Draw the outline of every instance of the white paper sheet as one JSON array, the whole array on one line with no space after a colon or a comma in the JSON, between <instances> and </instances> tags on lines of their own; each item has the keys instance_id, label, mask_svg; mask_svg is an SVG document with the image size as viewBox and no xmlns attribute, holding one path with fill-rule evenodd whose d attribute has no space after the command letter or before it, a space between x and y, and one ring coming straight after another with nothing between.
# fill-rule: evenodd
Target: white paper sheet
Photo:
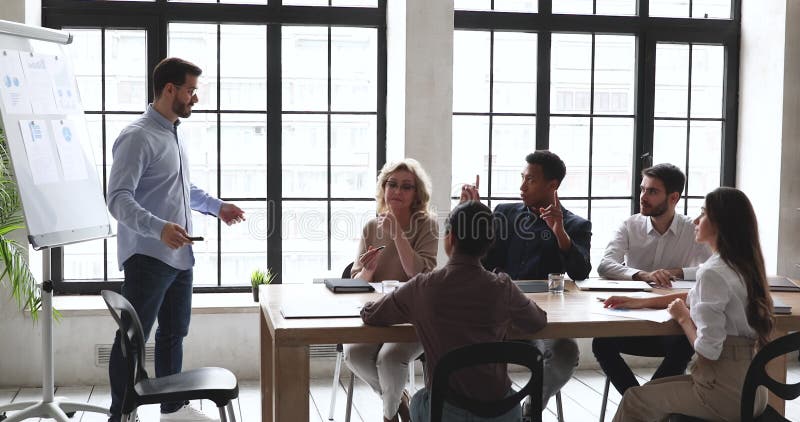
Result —
<instances>
[{"instance_id":1,"label":"white paper sheet","mask_svg":"<svg viewBox=\"0 0 800 422\"><path fill-rule=\"evenodd\" d=\"M620 317L651 321L660 323L668 321L672 319L669 313L666 309L615 309L603 308L601 303L597 309L592 310L592 313L598 314L611 315Z\"/></svg>"},{"instance_id":2,"label":"white paper sheet","mask_svg":"<svg viewBox=\"0 0 800 422\"><path fill-rule=\"evenodd\" d=\"M75 122L67 120L56 120L50 122L62 167L64 179L68 181L83 180L88 178L80 133L77 129Z\"/></svg>"},{"instance_id":3,"label":"white paper sheet","mask_svg":"<svg viewBox=\"0 0 800 422\"><path fill-rule=\"evenodd\" d=\"M59 181L59 177L56 158L53 153L52 148L52 142L48 133L48 129L43 120L20 120L19 124L23 136L28 162L35 186Z\"/></svg>"},{"instance_id":4,"label":"white paper sheet","mask_svg":"<svg viewBox=\"0 0 800 422\"><path fill-rule=\"evenodd\" d=\"M26 91L26 81L20 60L20 55L18 51L12 50L0 50L0 94L5 112L9 114L30 114L32 111L29 97Z\"/></svg>"},{"instance_id":5,"label":"white paper sheet","mask_svg":"<svg viewBox=\"0 0 800 422\"><path fill-rule=\"evenodd\" d=\"M52 87L57 107L61 113L66 114L82 112L80 100L74 76L70 68L67 64L66 58L59 56L46 56L47 62L52 80Z\"/></svg>"},{"instance_id":6,"label":"white paper sheet","mask_svg":"<svg viewBox=\"0 0 800 422\"><path fill-rule=\"evenodd\" d=\"M52 59L51 56L29 53L22 53L20 56L27 83L27 91L29 95L34 114L54 114L58 113L58 107L55 100L52 79L49 72L49 63Z\"/></svg>"}]
</instances>

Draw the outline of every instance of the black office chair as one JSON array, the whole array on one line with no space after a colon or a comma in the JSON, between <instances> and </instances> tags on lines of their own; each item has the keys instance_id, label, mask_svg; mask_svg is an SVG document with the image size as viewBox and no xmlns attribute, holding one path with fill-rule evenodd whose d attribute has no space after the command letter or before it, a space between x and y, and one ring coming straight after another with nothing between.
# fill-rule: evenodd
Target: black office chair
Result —
<instances>
[{"instance_id":1,"label":"black office chair","mask_svg":"<svg viewBox=\"0 0 800 422\"><path fill-rule=\"evenodd\" d=\"M767 363L777 357L800 349L800 331L779 338L770 342L757 353L750 365L744 381L741 399L741 410L740 417L742 422L790 422L786 418L779 414L775 409L768 405L763 413L759 417L753 418L753 410L757 387L764 385L770 391L784 400L793 400L800 396L800 383L788 384L782 383L775 380L767 374L766 369ZM704 420L683 415L676 414L670 416L670 422L702 422Z\"/></svg>"},{"instance_id":2,"label":"black office chair","mask_svg":"<svg viewBox=\"0 0 800 422\"><path fill-rule=\"evenodd\" d=\"M527 342L494 342L469 345L451 351L445 354L438 363L433 376L430 395L430 422L441 422L445 401L481 417L496 417L507 413L520 403L526 396L530 396L532 407L531 417L533 421L541 422L542 404L543 358L538 349ZM464 368L491 363L508 363L526 366L531 372L531 378L520 391L496 401L486 401L479 398L468 398L453 391L448 380L454 372Z\"/></svg>"},{"instance_id":3,"label":"black office chair","mask_svg":"<svg viewBox=\"0 0 800 422\"><path fill-rule=\"evenodd\" d=\"M793 400L800 396L800 383L787 384L776 381L767 374L766 369L767 363L777 357L800 349L800 332L796 332L771 341L756 354L748 370L742 392L741 422L758 421L790 421L778 413L775 409L770 406L757 418L752 418L755 396L757 387L762 385L779 397L785 400Z\"/></svg>"},{"instance_id":4,"label":"black office chair","mask_svg":"<svg viewBox=\"0 0 800 422\"><path fill-rule=\"evenodd\" d=\"M137 420L136 411L139 406L167 402L179 402L200 399L212 400L218 406L221 422L236 421L231 400L238 398L238 383L235 375L226 369L213 367L199 368L160 378L149 378L145 369L145 345L144 334L139 317L132 305L122 295L105 289L101 294L112 316L117 323L121 334L121 351L128 369L128 377L122 404L122 422Z\"/></svg>"}]
</instances>

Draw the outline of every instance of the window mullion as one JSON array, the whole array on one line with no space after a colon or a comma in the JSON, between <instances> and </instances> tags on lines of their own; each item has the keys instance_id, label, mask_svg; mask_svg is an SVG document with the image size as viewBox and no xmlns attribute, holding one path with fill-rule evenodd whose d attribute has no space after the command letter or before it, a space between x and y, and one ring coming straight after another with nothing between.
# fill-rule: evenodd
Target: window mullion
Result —
<instances>
[{"instance_id":1,"label":"window mullion","mask_svg":"<svg viewBox=\"0 0 800 422\"><path fill-rule=\"evenodd\" d=\"M281 218L273 218L282 215L282 177L281 173L282 157L282 99L281 84L282 72L281 67L282 33L280 25L272 24L267 27L268 34L267 39L267 176L267 215L273 217L267 219L267 267L271 269L276 276L273 283L282 283L282 240L281 236L282 226Z\"/></svg>"},{"instance_id":2,"label":"window mullion","mask_svg":"<svg viewBox=\"0 0 800 422\"><path fill-rule=\"evenodd\" d=\"M656 41L643 32L637 36L637 51L636 66L637 70L636 97L635 140L632 180L633 190L632 213L638 213L640 209L637 199L640 194L640 174L642 170L652 164L654 119Z\"/></svg>"},{"instance_id":3,"label":"window mullion","mask_svg":"<svg viewBox=\"0 0 800 422\"><path fill-rule=\"evenodd\" d=\"M552 34L548 31L538 33L537 40L537 93L536 122L536 149L541 150L548 149L549 143L550 109L551 57L551 42ZM540 2L540 7L545 3L550 3L544 0Z\"/></svg>"}]
</instances>

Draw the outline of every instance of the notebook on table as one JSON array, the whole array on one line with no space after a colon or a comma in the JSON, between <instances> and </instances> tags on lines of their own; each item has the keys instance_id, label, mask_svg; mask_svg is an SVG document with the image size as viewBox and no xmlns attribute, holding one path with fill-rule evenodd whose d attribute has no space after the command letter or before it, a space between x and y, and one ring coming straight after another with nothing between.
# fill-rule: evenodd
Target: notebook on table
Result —
<instances>
[{"instance_id":1,"label":"notebook on table","mask_svg":"<svg viewBox=\"0 0 800 422\"><path fill-rule=\"evenodd\" d=\"M779 299L773 296L772 299L773 300L774 312L776 314L783 315L787 315L792 313L792 307Z\"/></svg>"},{"instance_id":2,"label":"notebook on table","mask_svg":"<svg viewBox=\"0 0 800 422\"><path fill-rule=\"evenodd\" d=\"M522 292L527 293L541 293L548 292L548 284L547 280L513 280L514 283L519 287Z\"/></svg>"},{"instance_id":3,"label":"notebook on table","mask_svg":"<svg viewBox=\"0 0 800 422\"><path fill-rule=\"evenodd\" d=\"M790 279L786 277L780 276L768 276L768 282L770 291L784 291L795 292L800 291L800 287L796 283Z\"/></svg>"},{"instance_id":4,"label":"notebook on table","mask_svg":"<svg viewBox=\"0 0 800 422\"><path fill-rule=\"evenodd\" d=\"M374 287L364 280L356 279L344 279L328 278L324 280L325 286L334 293L367 293L375 291Z\"/></svg>"},{"instance_id":5,"label":"notebook on table","mask_svg":"<svg viewBox=\"0 0 800 422\"><path fill-rule=\"evenodd\" d=\"M647 283L643 281L621 280L593 279L588 279L580 281L575 281L576 286L581 290L599 290L622 291L651 291L652 287Z\"/></svg>"}]
</instances>

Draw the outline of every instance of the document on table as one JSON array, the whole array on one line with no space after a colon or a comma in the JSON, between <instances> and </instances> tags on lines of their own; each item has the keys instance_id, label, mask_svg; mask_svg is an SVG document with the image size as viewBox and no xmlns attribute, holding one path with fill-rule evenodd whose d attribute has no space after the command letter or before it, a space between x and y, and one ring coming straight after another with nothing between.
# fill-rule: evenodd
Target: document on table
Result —
<instances>
[{"instance_id":1,"label":"document on table","mask_svg":"<svg viewBox=\"0 0 800 422\"><path fill-rule=\"evenodd\" d=\"M593 311L592 313L601 314L634 319L646 320L661 323L666 322L672 319L669 313L666 309L623 309L603 308L601 304L599 309Z\"/></svg>"},{"instance_id":2,"label":"document on table","mask_svg":"<svg viewBox=\"0 0 800 422\"><path fill-rule=\"evenodd\" d=\"M668 321L672 318L666 309L624 309L604 308L603 303L607 298L603 296L597 296L598 301L591 312L597 314L610 315L620 317L635 319L646 320L660 323ZM660 296L657 294L646 292L631 293L633 294L623 295L629 297L644 298Z\"/></svg>"}]
</instances>

